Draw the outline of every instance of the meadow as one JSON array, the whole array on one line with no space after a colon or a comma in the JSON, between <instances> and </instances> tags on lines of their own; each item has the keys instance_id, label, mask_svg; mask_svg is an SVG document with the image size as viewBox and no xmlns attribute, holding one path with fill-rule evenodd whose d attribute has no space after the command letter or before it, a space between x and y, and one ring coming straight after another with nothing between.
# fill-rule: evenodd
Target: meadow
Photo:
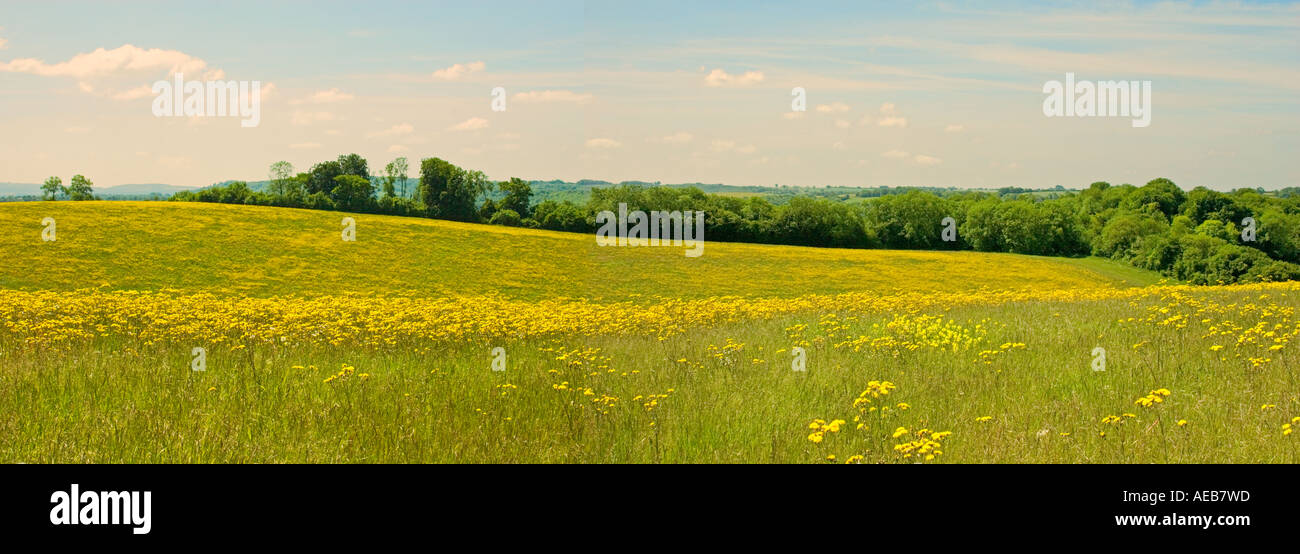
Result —
<instances>
[{"instance_id":1,"label":"meadow","mask_svg":"<svg viewBox=\"0 0 1300 554\"><path fill-rule=\"evenodd\" d=\"M678 248L597 248L591 236L358 214L358 241L342 243L338 213L209 204L51 202L0 205L0 323L0 462L337 462L1129 463L1247 462L1296 463L1300 456L1290 425L1300 425L1293 341L1299 333L1300 282L1201 287L1158 282L1154 275L1109 261L963 252L861 251L708 243L703 258L687 259ZM58 241L41 242L39 221L57 220ZM192 371L195 346L206 349L206 371ZM496 347L505 349L505 371L492 371ZM791 367L796 347L805 353L804 372Z\"/></svg>"}]
</instances>

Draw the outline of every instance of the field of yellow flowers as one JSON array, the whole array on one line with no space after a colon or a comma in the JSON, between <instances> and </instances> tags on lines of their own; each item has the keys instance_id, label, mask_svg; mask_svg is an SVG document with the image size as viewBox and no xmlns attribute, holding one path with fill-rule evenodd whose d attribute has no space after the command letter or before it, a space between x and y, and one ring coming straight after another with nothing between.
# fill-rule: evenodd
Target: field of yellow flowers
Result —
<instances>
[{"instance_id":1,"label":"field of yellow flowers","mask_svg":"<svg viewBox=\"0 0 1300 554\"><path fill-rule=\"evenodd\" d=\"M18 210L0 205L6 227L31 220L34 240L21 244L7 228L0 249L11 263L0 276L0 462L486 462L1073 463L1300 462L1298 360L1290 344L1300 335L1300 282L1204 288L1150 283L1149 277L1096 262L993 255L932 253L858 252L709 243L713 266L696 268L680 255L572 252L590 237L483 227L448 223L375 218L376 232L423 234L429 251L463 248L491 257L486 240L513 253L504 270L480 264L475 284L446 257L418 267L374 263L357 253L315 256L355 257L346 269L313 267L308 281L276 276L275 267L315 265L277 259L313 252L310 241L279 228L298 218L297 234L330 224L335 214L283 210L259 224L264 208L146 203L27 203ZM260 235L287 245L255 264L236 238ZM58 243L39 242L40 209L61 220ZM559 265L543 278L510 270L541 257ZM224 251L249 262L242 283L218 254ZM753 283L730 278L749 259L748 273L775 272ZM415 247L373 246L385 256L415 256ZM615 270L580 261L587 256L606 256ZM96 209L105 228L86 229ZM48 267L61 261L75 265L73 272ZM157 245L152 227L172 242Z\"/></svg>"}]
</instances>

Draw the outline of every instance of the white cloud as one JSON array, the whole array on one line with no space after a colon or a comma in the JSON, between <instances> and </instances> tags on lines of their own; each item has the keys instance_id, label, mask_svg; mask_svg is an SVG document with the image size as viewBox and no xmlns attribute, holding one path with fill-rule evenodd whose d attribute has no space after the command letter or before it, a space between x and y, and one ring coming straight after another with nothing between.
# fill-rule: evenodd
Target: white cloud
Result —
<instances>
[{"instance_id":1,"label":"white cloud","mask_svg":"<svg viewBox=\"0 0 1300 554\"><path fill-rule=\"evenodd\" d=\"M894 149L896 150L890 150L883 153L882 154L883 157L892 158L905 158L909 156L908 152Z\"/></svg>"},{"instance_id":2,"label":"white cloud","mask_svg":"<svg viewBox=\"0 0 1300 554\"><path fill-rule=\"evenodd\" d=\"M586 141L585 144L587 148L600 149L612 149L619 148L623 145L618 141L607 138L594 138Z\"/></svg>"},{"instance_id":3,"label":"white cloud","mask_svg":"<svg viewBox=\"0 0 1300 554\"><path fill-rule=\"evenodd\" d=\"M691 133L685 132L678 132L671 135L657 138L653 137L647 140L648 142L670 144L684 144L692 141L694 137Z\"/></svg>"},{"instance_id":4,"label":"white cloud","mask_svg":"<svg viewBox=\"0 0 1300 554\"><path fill-rule=\"evenodd\" d=\"M298 126L306 126L316 122L331 121L335 121L335 116L332 112L319 111L315 112L309 111L297 110L291 114L291 124Z\"/></svg>"},{"instance_id":5,"label":"white cloud","mask_svg":"<svg viewBox=\"0 0 1300 554\"><path fill-rule=\"evenodd\" d=\"M838 128L848 128L852 126L852 122L845 120L836 120L834 125Z\"/></svg>"},{"instance_id":6,"label":"white cloud","mask_svg":"<svg viewBox=\"0 0 1300 554\"><path fill-rule=\"evenodd\" d=\"M373 138L391 136L397 136L410 134L414 131L414 127L408 123L402 123L381 131L372 132L367 134L365 138Z\"/></svg>"},{"instance_id":7,"label":"white cloud","mask_svg":"<svg viewBox=\"0 0 1300 554\"><path fill-rule=\"evenodd\" d=\"M0 37L0 50L7 48L7 40L2 37ZM0 27L0 31L3 31L4 27Z\"/></svg>"},{"instance_id":8,"label":"white cloud","mask_svg":"<svg viewBox=\"0 0 1300 554\"><path fill-rule=\"evenodd\" d=\"M485 63L480 61L464 64L458 63L443 69L436 70L433 74L435 78L447 80L457 80L470 74L479 72L485 70Z\"/></svg>"},{"instance_id":9,"label":"white cloud","mask_svg":"<svg viewBox=\"0 0 1300 554\"><path fill-rule=\"evenodd\" d=\"M196 74L204 78L220 78L225 75L219 70L209 70L205 60L175 50L145 49L127 44L111 50L100 48L88 53L79 53L66 61L50 64L36 58L21 58L0 64L0 71L27 73L44 76L86 79L124 73L131 73L167 70L169 74L178 72Z\"/></svg>"},{"instance_id":10,"label":"white cloud","mask_svg":"<svg viewBox=\"0 0 1300 554\"><path fill-rule=\"evenodd\" d=\"M758 71L747 71L741 75L732 75L721 69L714 69L705 78L705 82L706 86L714 87L729 86L748 86L760 83L764 80L764 76L762 72Z\"/></svg>"},{"instance_id":11,"label":"white cloud","mask_svg":"<svg viewBox=\"0 0 1300 554\"><path fill-rule=\"evenodd\" d=\"M300 143L290 144L288 148L295 149L313 149L321 147L321 144L313 142L307 142L305 143Z\"/></svg>"},{"instance_id":12,"label":"white cloud","mask_svg":"<svg viewBox=\"0 0 1300 554\"><path fill-rule=\"evenodd\" d=\"M841 102L832 102L834 103L815 106L816 111L823 113L837 113L849 111L851 108L847 105Z\"/></svg>"},{"instance_id":13,"label":"white cloud","mask_svg":"<svg viewBox=\"0 0 1300 554\"><path fill-rule=\"evenodd\" d=\"M898 114L896 107L893 103L883 103L879 111L882 116L877 122L878 125L884 127L898 127L902 128L907 126L908 122L906 118ZM870 119L865 117L862 124L866 124Z\"/></svg>"},{"instance_id":14,"label":"white cloud","mask_svg":"<svg viewBox=\"0 0 1300 554\"><path fill-rule=\"evenodd\" d=\"M92 130L88 127L80 126L67 127L64 131L70 134L76 134L78 135L87 134Z\"/></svg>"},{"instance_id":15,"label":"white cloud","mask_svg":"<svg viewBox=\"0 0 1300 554\"><path fill-rule=\"evenodd\" d=\"M351 94L340 91L337 87L331 89L317 92L306 98L293 100L290 104L298 105L305 104L323 104L334 103L351 100L355 97Z\"/></svg>"},{"instance_id":16,"label":"white cloud","mask_svg":"<svg viewBox=\"0 0 1300 554\"><path fill-rule=\"evenodd\" d=\"M516 93L511 97L515 102L533 103L566 102L570 102L582 104L589 102L595 97L591 94L577 93L567 90L544 90L540 91L531 91Z\"/></svg>"},{"instance_id":17,"label":"white cloud","mask_svg":"<svg viewBox=\"0 0 1300 554\"><path fill-rule=\"evenodd\" d=\"M952 133L956 133L964 131L964 126L959 124L950 124L945 128L945 132Z\"/></svg>"},{"instance_id":18,"label":"white cloud","mask_svg":"<svg viewBox=\"0 0 1300 554\"><path fill-rule=\"evenodd\" d=\"M391 145L387 150L387 152L392 153L401 153L408 152L409 148L403 145Z\"/></svg>"},{"instance_id":19,"label":"white cloud","mask_svg":"<svg viewBox=\"0 0 1300 554\"><path fill-rule=\"evenodd\" d=\"M793 120L802 118L806 113L802 111L792 111L790 112L786 112L782 114L782 117L789 120Z\"/></svg>"},{"instance_id":20,"label":"white cloud","mask_svg":"<svg viewBox=\"0 0 1300 554\"><path fill-rule=\"evenodd\" d=\"M923 165L935 165L939 164L943 161L938 158L926 155L917 154L913 159L916 163Z\"/></svg>"},{"instance_id":21,"label":"white cloud","mask_svg":"<svg viewBox=\"0 0 1300 554\"><path fill-rule=\"evenodd\" d=\"M489 121L485 119L477 117L473 117L449 128L449 130L460 131L465 131L480 130L489 127Z\"/></svg>"}]
</instances>

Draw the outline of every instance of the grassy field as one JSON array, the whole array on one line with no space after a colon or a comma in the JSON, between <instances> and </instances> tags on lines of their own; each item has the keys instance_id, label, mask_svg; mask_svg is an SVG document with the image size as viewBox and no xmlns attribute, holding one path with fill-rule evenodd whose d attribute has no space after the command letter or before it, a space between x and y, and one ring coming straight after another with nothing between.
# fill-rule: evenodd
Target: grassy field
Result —
<instances>
[{"instance_id":1,"label":"grassy field","mask_svg":"<svg viewBox=\"0 0 1300 554\"><path fill-rule=\"evenodd\" d=\"M436 297L496 294L515 299L542 300L564 297L623 300L637 297L702 298L731 295L761 297L853 292L938 291L1048 287L1061 289L1094 288L1155 282L1151 274L1128 273L1116 262L961 252L843 250L708 242L703 257L687 259L682 248L620 248L596 246L594 236L388 216L357 215L357 241L341 241L341 212L209 204L153 202L34 202L0 204L0 251L8 266L0 270L0 288L23 290L66 290L89 288L116 290L156 290L167 288L209 293L256 296L364 294ZM41 220L55 218L58 241L41 242Z\"/></svg>"},{"instance_id":2,"label":"grassy field","mask_svg":"<svg viewBox=\"0 0 1300 554\"><path fill-rule=\"evenodd\" d=\"M1156 285L1152 275L1097 259L1067 260L995 254L836 250L708 243L703 258L686 259L677 248L596 248L592 237L357 214L358 242L341 242L338 213L197 204L59 202L2 205L0 285L0 462L781 462L785 463L1186 462L1297 463L1300 453L1288 425L1300 425L1293 341L1300 333L1300 283L1215 287ZM41 243L39 221L55 217L59 240ZM206 371L192 371L195 347L205 349ZM796 347L806 354L805 372L791 367ZM496 347L504 349L505 371L493 371Z\"/></svg>"}]
</instances>

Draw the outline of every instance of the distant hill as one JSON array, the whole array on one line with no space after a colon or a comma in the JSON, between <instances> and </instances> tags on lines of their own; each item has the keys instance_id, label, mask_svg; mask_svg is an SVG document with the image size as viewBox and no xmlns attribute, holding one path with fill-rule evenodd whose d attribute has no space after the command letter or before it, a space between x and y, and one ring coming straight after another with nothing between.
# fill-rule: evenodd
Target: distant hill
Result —
<instances>
[{"instance_id":1,"label":"distant hill","mask_svg":"<svg viewBox=\"0 0 1300 554\"><path fill-rule=\"evenodd\" d=\"M187 187L165 184L125 184L109 187L95 187L95 194L101 198L118 197L145 197L153 195L160 195L165 197L182 190L191 190L191 187ZM32 183L7 183L0 183L0 196L20 197L41 196L41 185Z\"/></svg>"},{"instance_id":2,"label":"distant hill","mask_svg":"<svg viewBox=\"0 0 1300 554\"><path fill-rule=\"evenodd\" d=\"M95 190L101 196L130 195L144 195L157 194L168 195L185 190L191 190L194 188L175 185L161 184L126 184Z\"/></svg>"}]
</instances>

